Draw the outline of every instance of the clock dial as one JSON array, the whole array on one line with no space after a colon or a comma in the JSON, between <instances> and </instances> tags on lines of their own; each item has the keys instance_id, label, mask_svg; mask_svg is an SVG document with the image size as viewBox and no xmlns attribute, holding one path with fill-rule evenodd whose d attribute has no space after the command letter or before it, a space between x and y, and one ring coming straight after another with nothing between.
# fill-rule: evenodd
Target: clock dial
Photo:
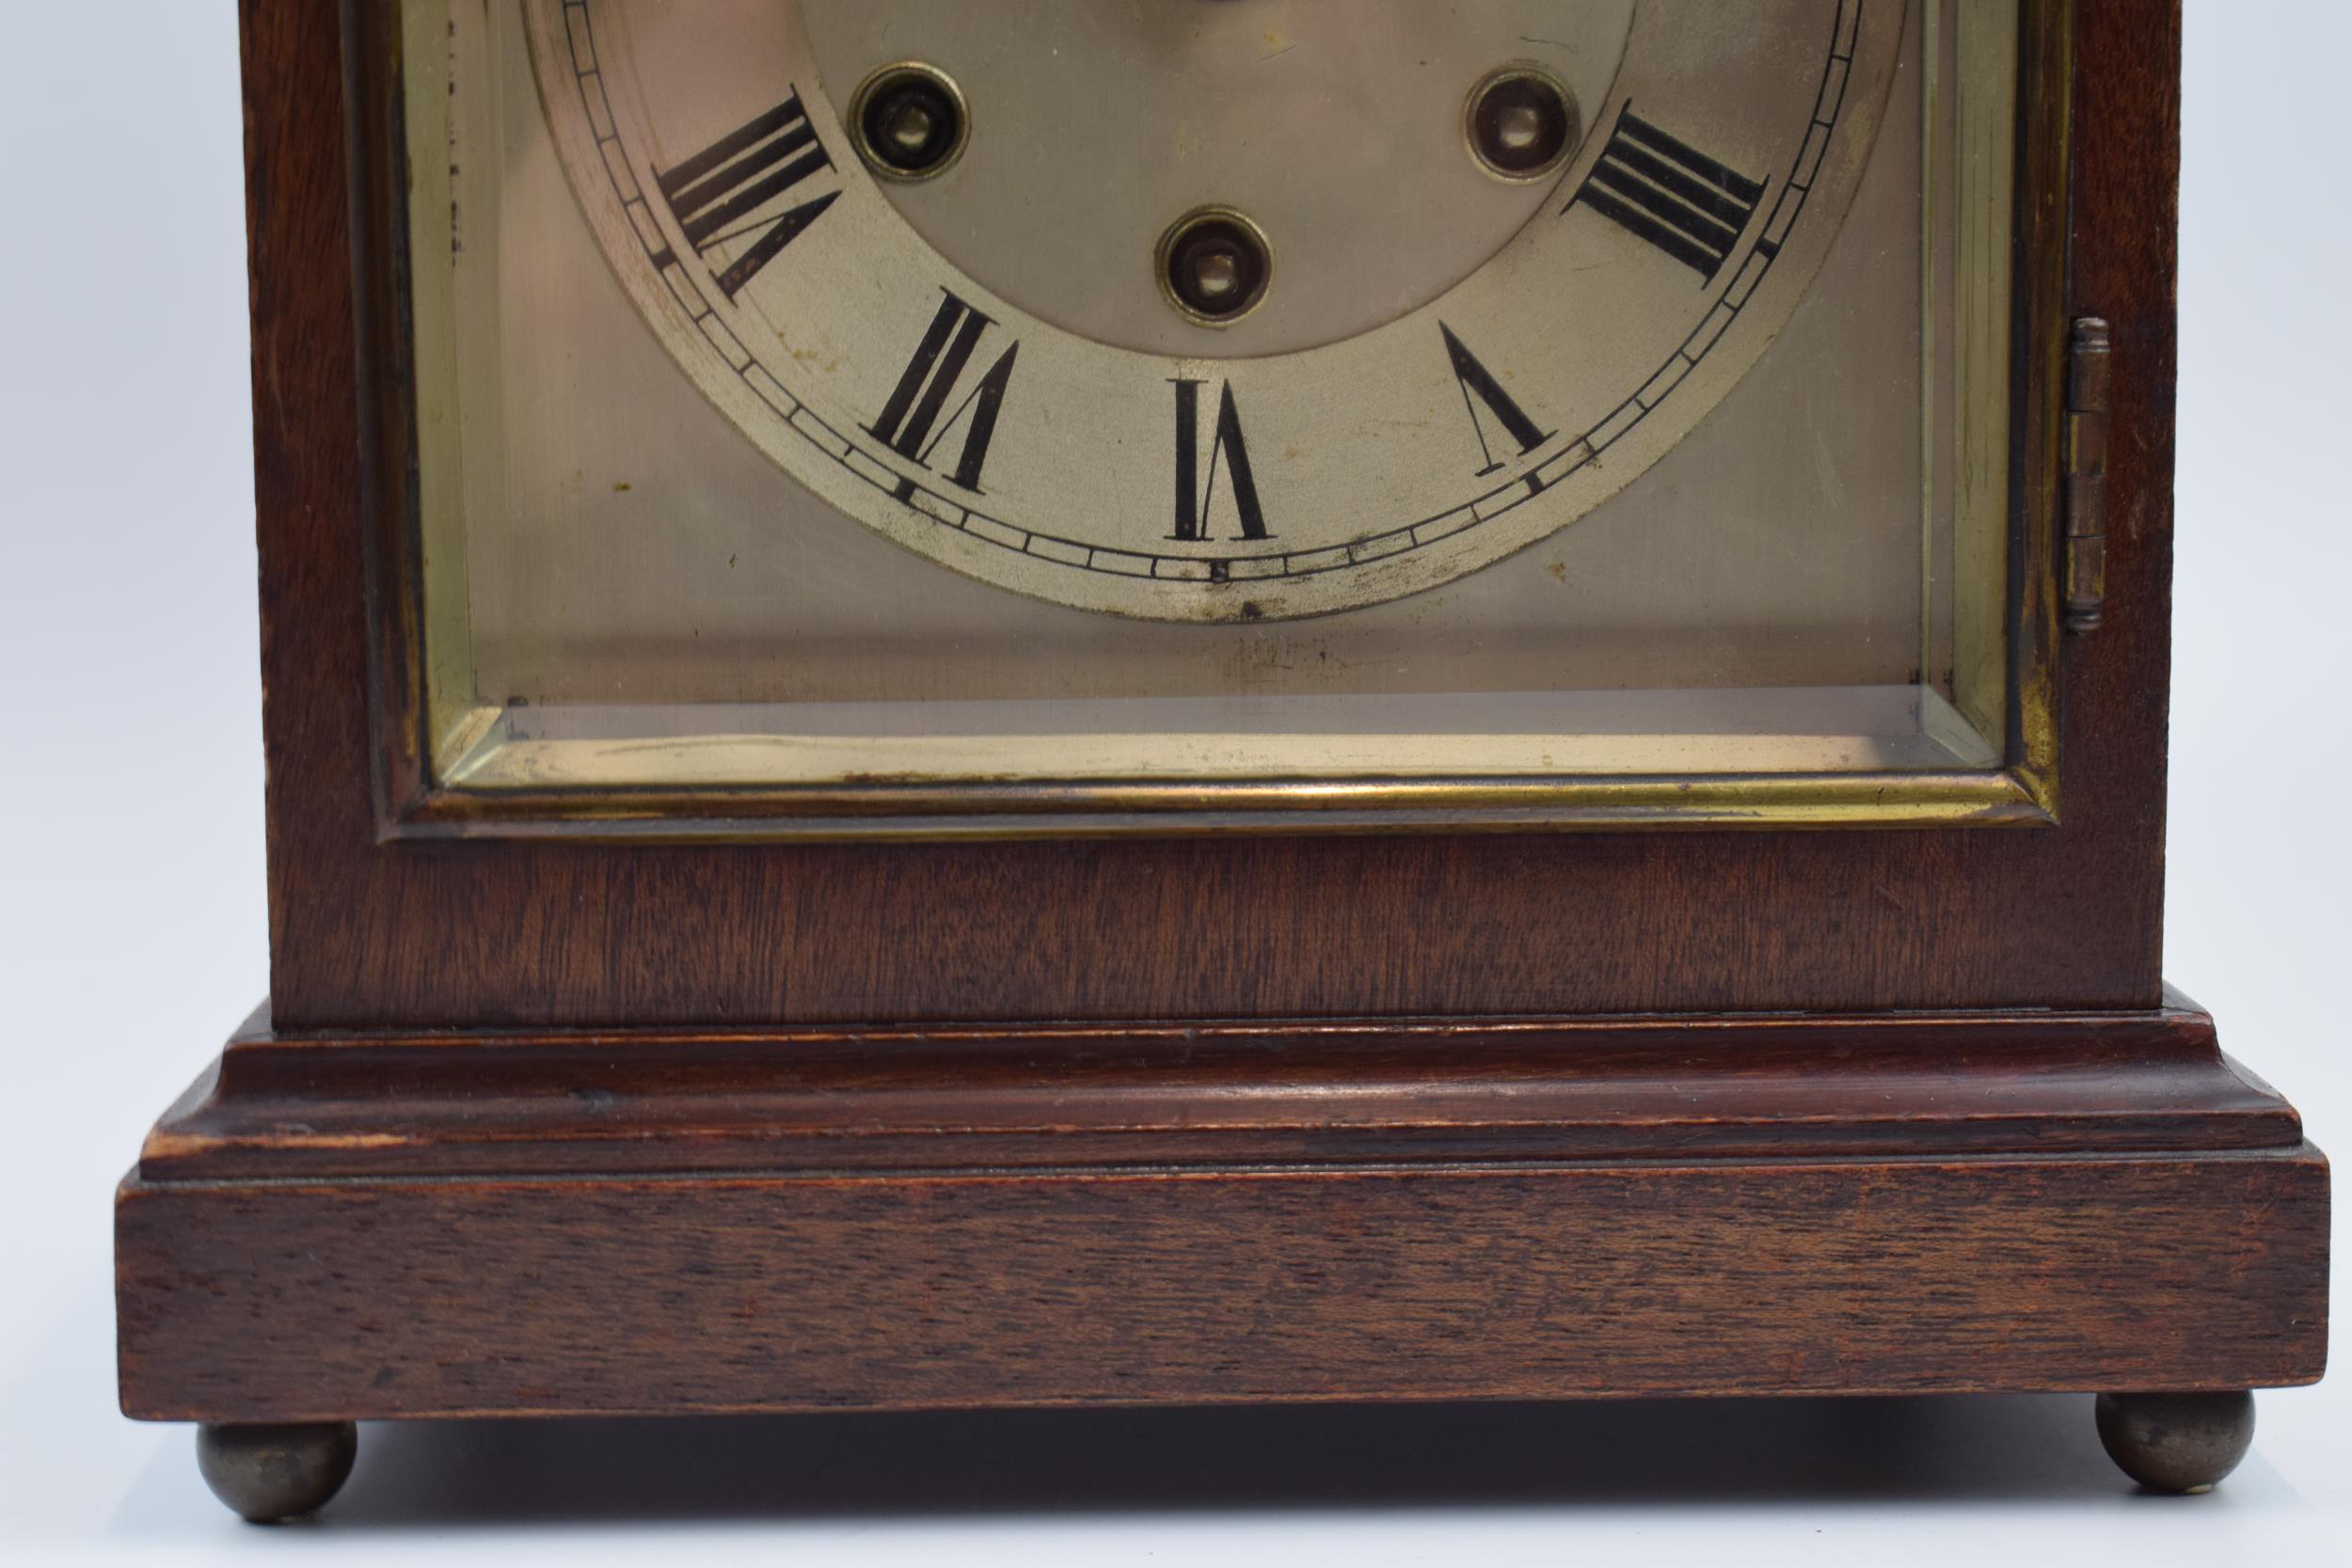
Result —
<instances>
[{"instance_id":1,"label":"clock dial","mask_svg":"<svg viewBox=\"0 0 2352 1568\"><path fill-rule=\"evenodd\" d=\"M1867 166L1903 26L1899 0L1758 0L1731 11L1704 0L1315 7L1267 0L1038 4L1019 10L739 0L527 0L545 110L583 212L628 293L677 364L761 451L833 505L911 549L991 584L1082 609L1171 621L1248 621L1323 613L1403 596L1478 569L1560 529L1623 488L1698 424L1759 357L1806 293Z\"/></svg>"}]
</instances>

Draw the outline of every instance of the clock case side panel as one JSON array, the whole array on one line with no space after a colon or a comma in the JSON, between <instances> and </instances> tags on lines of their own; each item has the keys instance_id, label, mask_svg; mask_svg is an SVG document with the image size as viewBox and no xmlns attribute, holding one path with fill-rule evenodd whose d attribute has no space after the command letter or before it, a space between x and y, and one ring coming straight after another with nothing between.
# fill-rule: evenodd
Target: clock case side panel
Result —
<instances>
[{"instance_id":1,"label":"clock case side panel","mask_svg":"<svg viewBox=\"0 0 2352 1568\"><path fill-rule=\"evenodd\" d=\"M245 8L276 1028L279 1030L893 1021L1383 1016L2033 1006L2148 1008L2157 1002L2169 554L2178 16L2170 0L2118 0L2074 16L2072 267L2035 308L2037 382L2056 386L2067 319L2095 312L2114 324L2115 357L2107 616L2097 633L2065 639L2048 706L2065 762L2062 820L2036 831L1365 836L754 845L415 840L390 831L426 787L414 580L414 484L397 218L405 171L364 154L391 130L380 63L394 28L390 7L247 0ZM2058 406L2047 396L2020 433L2019 506L2048 505L2058 460ZM2018 564L2030 637L2057 640L2053 567L2046 556Z\"/></svg>"}]
</instances>

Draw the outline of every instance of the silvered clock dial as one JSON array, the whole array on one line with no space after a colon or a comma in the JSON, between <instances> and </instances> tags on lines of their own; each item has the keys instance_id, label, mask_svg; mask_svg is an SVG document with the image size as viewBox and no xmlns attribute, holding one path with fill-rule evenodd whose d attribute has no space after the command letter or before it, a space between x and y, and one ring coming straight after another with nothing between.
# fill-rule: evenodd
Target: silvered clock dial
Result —
<instances>
[{"instance_id":1,"label":"silvered clock dial","mask_svg":"<svg viewBox=\"0 0 2352 1568\"><path fill-rule=\"evenodd\" d=\"M765 454L829 503L910 549L990 584L1077 608L1165 621L1250 621L1326 613L1410 594L1475 571L1563 528L1625 487L1697 426L1760 357L1808 292L1867 166L1905 24L1901 0L1494 0L1272 7L1205 0L865 6L846 0L526 0L543 109L580 205L613 271L676 365Z\"/></svg>"}]
</instances>

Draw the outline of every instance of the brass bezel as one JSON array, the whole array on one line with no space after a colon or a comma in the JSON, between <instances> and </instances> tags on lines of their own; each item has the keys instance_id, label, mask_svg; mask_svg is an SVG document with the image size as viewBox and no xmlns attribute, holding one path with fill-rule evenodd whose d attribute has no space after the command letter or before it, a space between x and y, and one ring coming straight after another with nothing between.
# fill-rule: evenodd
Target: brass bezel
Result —
<instances>
[{"instance_id":1,"label":"brass bezel","mask_svg":"<svg viewBox=\"0 0 2352 1568\"><path fill-rule=\"evenodd\" d=\"M1534 63L1521 61L1496 68L1474 84L1463 102L1461 130L1466 152L1483 174L1504 183L1533 184L1556 177L1576 155L1586 131L1582 110L1573 92L1555 74ZM1569 127L1559 152L1537 167L1523 171L1508 170L1488 160L1479 143L1475 122L1480 101L1493 88L1511 81L1533 80L1546 85L1565 106Z\"/></svg>"},{"instance_id":2,"label":"brass bezel","mask_svg":"<svg viewBox=\"0 0 2352 1568\"><path fill-rule=\"evenodd\" d=\"M886 64L868 73L853 91L844 124L850 128L850 138L866 167L879 179L899 183L915 183L938 178L955 166L968 147L972 133L971 106L959 84L947 72L922 61L901 60ZM919 170L901 169L876 155L865 134L865 115L873 95L882 86L904 77L917 77L941 89L954 104L958 117L957 135L946 155L937 163Z\"/></svg>"},{"instance_id":3,"label":"brass bezel","mask_svg":"<svg viewBox=\"0 0 2352 1568\"><path fill-rule=\"evenodd\" d=\"M715 841L1085 837L1140 833L1910 828L1972 825L2049 825L2058 820L2058 547L2065 354L2073 21L2070 0L2021 0L2018 41L2010 331L2006 564L2001 621L1978 629L2007 698L2001 765L1978 771L1299 780L882 782L793 786L570 785L487 790L453 784L448 766L493 736L503 715L465 699L463 656L442 653L427 624L426 562L449 568L448 540L427 546L429 479L421 478L419 412L440 372L405 333L417 304L409 261L411 202L434 198L408 185L410 168L430 166L408 144L404 40L430 76L442 52L426 42L433 0L418 0L363 39L352 56L365 365L377 449L369 454L373 681L378 735L381 837Z\"/></svg>"},{"instance_id":4,"label":"brass bezel","mask_svg":"<svg viewBox=\"0 0 2352 1568\"><path fill-rule=\"evenodd\" d=\"M1213 329L1228 328L1251 315L1271 293L1277 271L1277 255L1271 240L1261 226L1244 213L1224 205L1210 204L1190 209L1169 224L1153 245L1152 267L1161 293L1172 309L1195 325ZM1198 310L1179 294L1169 277L1168 263L1175 247L1191 230L1207 222L1221 222L1242 229L1254 237L1265 259L1264 274L1242 308L1224 315L1211 315Z\"/></svg>"}]
</instances>

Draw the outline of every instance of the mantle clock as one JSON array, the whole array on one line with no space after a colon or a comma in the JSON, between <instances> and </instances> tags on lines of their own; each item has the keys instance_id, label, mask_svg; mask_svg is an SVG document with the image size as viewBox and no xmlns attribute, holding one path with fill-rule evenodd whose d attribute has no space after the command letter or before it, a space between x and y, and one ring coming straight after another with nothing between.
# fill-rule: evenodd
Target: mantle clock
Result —
<instances>
[{"instance_id":1,"label":"mantle clock","mask_svg":"<svg viewBox=\"0 0 2352 1568\"><path fill-rule=\"evenodd\" d=\"M2159 976L2171 522L2178 26L2175 0L1037 0L1012 12L942 0L246 0L244 12L273 954L269 1000L154 1129L118 1196L120 1399L134 1418L198 1423L205 1475L248 1518L308 1513L341 1484L364 1419L1045 1405L2080 1389L2122 1467L2153 1488L2207 1488L2246 1451L2255 1388L2312 1382L2324 1367L2328 1178L2296 1115Z\"/></svg>"}]
</instances>

